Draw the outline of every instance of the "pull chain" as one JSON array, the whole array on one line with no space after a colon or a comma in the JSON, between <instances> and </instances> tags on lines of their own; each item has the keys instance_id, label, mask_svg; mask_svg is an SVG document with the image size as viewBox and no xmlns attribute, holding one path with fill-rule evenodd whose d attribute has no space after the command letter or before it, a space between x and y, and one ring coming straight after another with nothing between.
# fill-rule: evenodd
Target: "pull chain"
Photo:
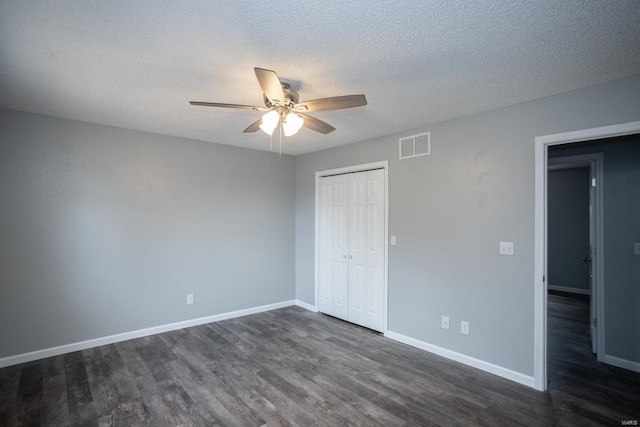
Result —
<instances>
[{"instance_id":1,"label":"pull chain","mask_svg":"<svg viewBox=\"0 0 640 427\"><path fill-rule=\"evenodd\" d=\"M281 122L280 127L280 133L279 150L279 156L283 155L282 154L282 131L283 127Z\"/></svg>"}]
</instances>

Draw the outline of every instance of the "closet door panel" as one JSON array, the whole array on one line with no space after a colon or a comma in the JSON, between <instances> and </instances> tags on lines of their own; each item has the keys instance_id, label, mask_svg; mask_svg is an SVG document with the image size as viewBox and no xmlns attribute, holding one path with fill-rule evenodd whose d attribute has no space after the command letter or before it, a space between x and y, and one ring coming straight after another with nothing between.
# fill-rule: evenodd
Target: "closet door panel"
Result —
<instances>
[{"instance_id":1,"label":"closet door panel","mask_svg":"<svg viewBox=\"0 0 640 427\"><path fill-rule=\"evenodd\" d=\"M366 212L367 211L366 200L366 172L349 174L349 209L350 213L349 220L349 307L348 320L357 324L363 325L365 321L366 295L367 291L366 274L366 263L365 250L367 243L368 235L367 237L368 228Z\"/></svg>"},{"instance_id":2,"label":"closet door panel","mask_svg":"<svg viewBox=\"0 0 640 427\"><path fill-rule=\"evenodd\" d=\"M384 219L385 212L384 170L366 171L366 242L364 250L364 254L366 269L366 275L365 279L366 287L364 299L364 320L362 325L382 332L384 323L383 315L384 303Z\"/></svg>"},{"instance_id":3,"label":"closet door panel","mask_svg":"<svg viewBox=\"0 0 640 427\"><path fill-rule=\"evenodd\" d=\"M324 313L332 315L347 320L348 312L348 194L348 178L343 176L321 178L321 194L320 201L322 214L320 219L318 232L320 240L319 249L319 288L320 293L319 310Z\"/></svg>"}]
</instances>

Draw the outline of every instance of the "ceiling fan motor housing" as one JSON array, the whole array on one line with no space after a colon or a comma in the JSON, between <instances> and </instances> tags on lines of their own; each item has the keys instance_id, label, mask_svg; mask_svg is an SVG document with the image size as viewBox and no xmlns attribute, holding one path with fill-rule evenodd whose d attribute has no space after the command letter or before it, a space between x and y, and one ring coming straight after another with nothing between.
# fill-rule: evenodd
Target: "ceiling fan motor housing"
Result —
<instances>
[{"instance_id":1,"label":"ceiling fan motor housing","mask_svg":"<svg viewBox=\"0 0 640 427\"><path fill-rule=\"evenodd\" d=\"M296 92L290 89L290 84L285 82L281 82L282 87L285 99L284 102L284 106L288 108L292 108L296 104L299 102L299 94ZM269 99L266 94L263 94L264 103L266 107L271 108L276 106L271 103Z\"/></svg>"}]
</instances>

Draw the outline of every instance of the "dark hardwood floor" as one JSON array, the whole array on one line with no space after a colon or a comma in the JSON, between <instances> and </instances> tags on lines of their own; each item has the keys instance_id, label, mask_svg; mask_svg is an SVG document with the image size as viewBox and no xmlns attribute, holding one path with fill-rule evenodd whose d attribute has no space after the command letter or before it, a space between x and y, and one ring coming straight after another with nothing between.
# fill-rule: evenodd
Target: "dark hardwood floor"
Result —
<instances>
[{"instance_id":1,"label":"dark hardwood floor","mask_svg":"<svg viewBox=\"0 0 640 427\"><path fill-rule=\"evenodd\" d=\"M269 425L333 426L338 425L382 426L409 425L507 426L588 425L621 425L621 420L640 419L640 375L598 364L582 352L584 327L578 326L585 308L552 295L549 305L550 346L549 365L550 391L543 393L498 377L390 340L370 331L327 316L292 307L166 333L0 369L0 426L31 425L209 426L214 425L260 426Z\"/></svg>"},{"instance_id":2,"label":"dark hardwood floor","mask_svg":"<svg viewBox=\"0 0 640 427\"><path fill-rule=\"evenodd\" d=\"M550 394L564 401L564 405L568 410L606 425L611 424L610 419L617 414L623 420L631 420L637 423L629 425L640 425L640 374L598 362L591 350L589 297L580 295L560 292L550 292L548 296L548 358L547 362L549 389Z\"/></svg>"}]
</instances>

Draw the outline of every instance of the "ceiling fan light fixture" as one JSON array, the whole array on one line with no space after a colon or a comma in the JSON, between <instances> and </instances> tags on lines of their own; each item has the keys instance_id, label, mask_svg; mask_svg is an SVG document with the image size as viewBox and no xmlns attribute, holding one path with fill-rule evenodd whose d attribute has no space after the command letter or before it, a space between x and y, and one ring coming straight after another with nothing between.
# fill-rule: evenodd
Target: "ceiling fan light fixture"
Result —
<instances>
[{"instance_id":1,"label":"ceiling fan light fixture","mask_svg":"<svg viewBox=\"0 0 640 427\"><path fill-rule=\"evenodd\" d=\"M304 119L300 116L290 111L285 117L283 124L284 136L291 136L296 134L304 124Z\"/></svg>"},{"instance_id":2,"label":"ceiling fan light fixture","mask_svg":"<svg viewBox=\"0 0 640 427\"><path fill-rule=\"evenodd\" d=\"M242 133L254 133L260 129L271 137L276 128L280 127L280 135L291 136L296 134L302 126L322 134L328 134L336 129L332 126L305 113L310 112L335 110L366 106L367 102L365 95L347 95L316 99L299 103L299 94L291 89L290 84L281 81L275 71L256 67L254 71L263 94L264 107L250 105L195 101L190 101L190 105L240 109L267 112L261 118L247 127Z\"/></svg>"},{"instance_id":3,"label":"ceiling fan light fixture","mask_svg":"<svg viewBox=\"0 0 640 427\"><path fill-rule=\"evenodd\" d=\"M260 124L259 128L269 135L272 135L279 122L280 116L275 110L272 110L263 115L262 119L262 123Z\"/></svg>"}]
</instances>

